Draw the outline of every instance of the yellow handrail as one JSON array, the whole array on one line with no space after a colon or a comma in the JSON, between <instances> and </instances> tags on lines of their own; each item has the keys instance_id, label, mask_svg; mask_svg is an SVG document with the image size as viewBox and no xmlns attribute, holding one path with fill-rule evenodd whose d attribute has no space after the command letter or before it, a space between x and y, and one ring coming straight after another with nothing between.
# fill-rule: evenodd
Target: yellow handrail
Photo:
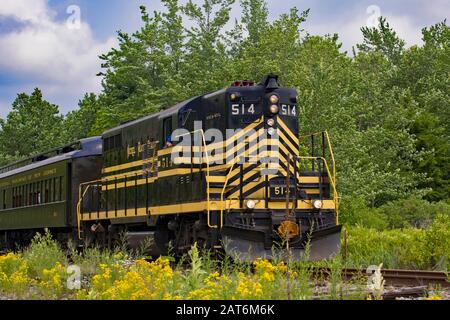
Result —
<instances>
[{"instance_id":1,"label":"yellow handrail","mask_svg":"<svg viewBox=\"0 0 450 320\"><path fill-rule=\"evenodd\" d=\"M322 132L317 132L300 136L300 138L301 138L320 135L324 133L326 138L327 143L330 154L332 165L332 175L330 175L330 171L327 163L325 161L325 163L327 167L328 174L333 181L335 193L334 192L336 207L336 219L338 224L339 218L339 208L340 202L339 200L340 198L336 190L337 190L336 183L337 178L336 177L336 163L334 153L331 142L329 134L327 130L326 130ZM315 159L318 157L312 157L309 159Z\"/></svg>"},{"instance_id":2,"label":"yellow handrail","mask_svg":"<svg viewBox=\"0 0 450 320\"><path fill-rule=\"evenodd\" d=\"M206 177L207 189L207 224L209 228L218 228L218 225L211 225L210 214L210 185L209 181L210 171L209 160L209 156L208 145L207 147L204 131L203 129L199 129L188 133L176 136L175 138L178 138L184 136L193 134L199 131L202 135L202 139L203 145L205 149L206 157L207 173ZM203 160L203 151L202 153L202 158ZM200 164L201 166L203 162L202 160L202 163Z\"/></svg>"},{"instance_id":3,"label":"yellow handrail","mask_svg":"<svg viewBox=\"0 0 450 320\"><path fill-rule=\"evenodd\" d=\"M308 137L321 135L324 133L325 133L326 141L327 139L328 148L330 152L331 159L333 167L333 171L332 171L335 182L336 182L336 164L335 160L334 153L329 135L328 131L326 129L325 131L317 132L309 134L302 135L298 138L303 138Z\"/></svg>"},{"instance_id":4,"label":"yellow handrail","mask_svg":"<svg viewBox=\"0 0 450 320\"><path fill-rule=\"evenodd\" d=\"M92 185L92 183L95 183L100 181L102 180L95 180L93 181L82 183L79 185L79 198L77 204L77 219L78 237L80 241L81 239L81 203L85 195L89 189ZM81 191L83 186L84 186L87 185L87 188L84 190L83 195Z\"/></svg>"},{"instance_id":5,"label":"yellow handrail","mask_svg":"<svg viewBox=\"0 0 450 320\"><path fill-rule=\"evenodd\" d=\"M336 186L336 164L333 150L329 135L327 130L326 129L325 133L331 158L333 167L333 174L335 186Z\"/></svg>"},{"instance_id":6,"label":"yellow handrail","mask_svg":"<svg viewBox=\"0 0 450 320\"><path fill-rule=\"evenodd\" d=\"M321 157L320 157L300 156L299 159L310 160L316 160L320 159L324 162L328 177L329 177L331 184L333 188L333 199L335 200L336 220L336 224L339 224L339 197L337 192L335 180L331 174L328 164L325 158Z\"/></svg>"},{"instance_id":7,"label":"yellow handrail","mask_svg":"<svg viewBox=\"0 0 450 320\"><path fill-rule=\"evenodd\" d=\"M223 225L223 220L224 202L224 195L226 188L229 179L231 174L232 174L235 163L235 161L233 161L233 163L231 165L230 170L226 177L223 188L221 194L221 203L220 222L220 227L224 226Z\"/></svg>"}]
</instances>

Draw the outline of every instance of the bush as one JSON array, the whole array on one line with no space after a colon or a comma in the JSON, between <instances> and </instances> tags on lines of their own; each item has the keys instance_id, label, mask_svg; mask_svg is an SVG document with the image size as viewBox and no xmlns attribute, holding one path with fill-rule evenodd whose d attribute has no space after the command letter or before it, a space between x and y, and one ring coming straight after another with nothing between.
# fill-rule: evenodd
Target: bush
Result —
<instances>
[{"instance_id":1,"label":"bush","mask_svg":"<svg viewBox=\"0 0 450 320\"><path fill-rule=\"evenodd\" d=\"M34 237L31 244L24 252L24 258L28 261L31 276L36 277L40 279L44 279L44 270L49 270L54 268L58 264L68 266L67 258L57 242L52 237L51 233L47 229L43 236L39 233Z\"/></svg>"},{"instance_id":2,"label":"bush","mask_svg":"<svg viewBox=\"0 0 450 320\"><path fill-rule=\"evenodd\" d=\"M341 202L340 211L341 223L348 225L358 226L380 230L386 229L388 226L387 218L381 210L374 208L368 208L365 202L362 198L356 198L344 197Z\"/></svg>"},{"instance_id":3,"label":"bush","mask_svg":"<svg viewBox=\"0 0 450 320\"><path fill-rule=\"evenodd\" d=\"M366 268L371 265L379 265L381 262L385 268L417 269L428 270L434 269L441 270L449 270L450 240L450 217L447 215L439 215L429 228L425 230L414 228L387 230L382 231L360 227L347 227L348 233L347 258L346 264L350 266Z\"/></svg>"},{"instance_id":4,"label":"bush","mask_svg":"<svg viewBox=\"0 0 450 320\"><path fill-rule=\"evenodd\" d=\"M387 219L390 228L403 228L407 227L426 228L430 225L438 214L444 214L450 217L450 205L443 202L433 203L413 197L406 199L402 199L387 203L379 208Z\"/></svg>"},{"instance_id":5,"label":"bush","mask_svg":"<svg viewBox=\"0 0 450 320\"><path fill-rule=\"evenodd\" d=\"M425 247L428 254L428 263L438 269L442 269L449 270L450 268L450 215L439 214L428 229L425 232Z\"/></svg>"},{"instance_id":6,"label":"bush","mask_svg":"<svg viewBox=\"0 0 450 320\"><path fill-rule=\"evenodd\" d=\"M427 254L423 252L424 248L424 231L417 229L393 230L386 230L382 231L360 227L348 228L347 262L350 266L366 268L371 265L379 265L381 262L385 268L407 268L420 269L426 267L427 261L423 257Z\"/></svg>"},{"instance_id":7,"label":"bush","mask_svg":"<svg viewBox=\"0 0 450 320\"><path fill-rule=\"evenodd\" d=\"M341 223L351 226L359 226L378 230L407 228L411 227L425 229L430 225L439 213L450 217L450 204L443 202L433 203L413 197L392 201L378 208L369 208L362 198L356 198L344 197L341 203Z\"/></svg>"}]
</instances>

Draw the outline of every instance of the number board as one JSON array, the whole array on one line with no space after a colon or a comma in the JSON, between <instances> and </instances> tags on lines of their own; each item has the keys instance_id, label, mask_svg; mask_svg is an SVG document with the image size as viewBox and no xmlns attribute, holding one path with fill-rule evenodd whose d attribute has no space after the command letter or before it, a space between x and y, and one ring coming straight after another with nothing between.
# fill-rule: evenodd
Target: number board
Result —
<instances>
[{"instance_id":1,"label":"number board","mask_svg":"<svg viewBox=\"0 0 450 320\"><path fill-rule=\"evenodd\" d=\"M258 115L262 114L260 105L255 103L241 103L237 104L232 104L231 107L231 114L234 116L247 116Z\"/></svg>"},{"instance_id":2,"label":"number board","mask_svg":"<svg viewBox=\"0 0 450 320\"><path fill-rule=\"evenodd\" d=\"M297 105L293 105L283 104L280 107L280 114L282 115L296 117L297 115Z\"/></svg>"},{"instance_id":3,"label":"number board","mask_svg":"<svg viewBox=\"0 0 450 320\"><path fill-rule=\"evenodd\" d=\"M287 185L271 185L269 189L270 198L273 199L286 199L286 195L288 188L285 186ZM295 188L294 186L290 186L290 188L289 197L292 198L295 196Z\"/></svg>"}]
</instances>

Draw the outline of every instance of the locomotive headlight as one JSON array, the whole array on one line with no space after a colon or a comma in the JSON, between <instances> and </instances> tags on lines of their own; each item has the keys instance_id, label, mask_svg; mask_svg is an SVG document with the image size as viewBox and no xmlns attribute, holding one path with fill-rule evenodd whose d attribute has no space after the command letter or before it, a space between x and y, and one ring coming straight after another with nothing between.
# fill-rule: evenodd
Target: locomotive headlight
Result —
<instances>
[{"instance_id":1,"label":"locomotive headlight","mask_svg":"<svg viewBox=\"0 0 450 320\"><path fill-rule=\"evenodd\" d=\"M249 209L254 209L255 207L255 201L251 200L247 200L245 203L246 207Z\"/></svg>"},{"instance_id":2,"label":"locomotive headlight","mask_svg":"<svg viewBox=\"0 0 450 320\"><path fill-rule=\"evenodd\" d=\"M238 96L236 93L232 93L230 96L231 101L237 101L235 100L239 97Z\"/></svg>"},{"instance_id":3,"label":"locomotive headlight","mask_svg":"<svg viewBox=\"0 0 450 320\"><path fill-rule=\"evenodd\" d=\"M269 99L272 104L277 104L279 101L279 97L275 95L271 95Z\"/></svg>"},{"instance_id":4,"label":"locomotive headlight","mask_svg":"<svg viewBox=\"0 0 450 320\"><path fill-rule=\"evenodd\" d=\"M323 202L320 200L315 200L313 203L314 208L317 209L321 209L323 206Z\"/></svg>"},{"instance_id":5,"label":"locomotive headlight","mask_svg":"<svg viewBox=\"0 0 450 320\"><path fill-rule=\"evenodd\" d=\"M270 112L273 114L275 114L279 112L279 108L278 105L274 104L270 106Z\"/></svg>"},{"instance_id":6,"label":"locomotive headlight","mask_svg":"<svg viewBox=\"0 0 450 320\"><path fill-rule=\"evenodd\" d=\"M275 120L273 119L268 119L267 121L267 125L271 127L274 126L275 122Z\"/></svg>"},{"instance_id":7,"label":"locomotive headlight","mask_svg":"<svg viewBox=\"0 0 450 320\"><path fill-rule=\"evenodd\" d=\"M275 129L272 127L267 130L269 131L267 131L270 136L273 136L275 133Z\"/></svg>"}]
</instances>

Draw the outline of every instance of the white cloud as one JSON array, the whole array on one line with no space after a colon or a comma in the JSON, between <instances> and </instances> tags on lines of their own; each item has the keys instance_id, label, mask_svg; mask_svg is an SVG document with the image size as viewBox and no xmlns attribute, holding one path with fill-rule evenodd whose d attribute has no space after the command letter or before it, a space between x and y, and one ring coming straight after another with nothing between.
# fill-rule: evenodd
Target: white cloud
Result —
<instances>
[{"instance_id":1,"label":"white cloud","mask_svg":"<svg viewBox=\"0 0 450 320\"><path fill-rule=\"evenodd\" d=\"M0 16L10 16L20 21L29 21L34 23L38 23L50 20L49 16L54 14L47 7L47 0L35 0L31 1L17 0L2 0L2 4L0 8Z\"/></svg>"},{"instance_id":2,"label":"white cloud","mask_svg":"<svg viewBox=\"0 0 450 320\"><path fill-rule=\"evenodd\" d=\"M358 11L359 12L352 15L345 16L338 20L315 23L306 22L306 30L311 34L317 34L321 35L338 33L340 40L343 45L343 50L347 51L351 54L352 47L363 40L361 29L361 27L366 26L370 21L369 13ZM382 12L382 15L387 18L387 21L401 39L405 40L407 46L421 44L421 26L415 25L410 17Z\"/></svg>"},{"instance_id":3,"label":"white cloud","mask_svg":"<svg viewBox=\"0 0 450 320\"><path fill-rule=\"evenodd\" d=\"M12 18L22 23L23 27L5 34L0 34L0 72L5 71L35 80L28 85L48 90L49 101L54 96L58 96L60 101L67 99L61 99L66 94L75 100L69 108L75 107L78 99L82 97L84 92L98 92L100 88L100 79L95 75L100 69L100 62L97 56L107 51L117 43L113 37L103 42L96 41L88 24L82 20L79 29L72 29L67 26L66 21L55 21L55 15L48 6L47 0L3 0L0 9L0 16ZM63 111L67 111L68 107L62 106ZM50 101L58 104L59 101Z\"/></svg>"}]
</instances>

